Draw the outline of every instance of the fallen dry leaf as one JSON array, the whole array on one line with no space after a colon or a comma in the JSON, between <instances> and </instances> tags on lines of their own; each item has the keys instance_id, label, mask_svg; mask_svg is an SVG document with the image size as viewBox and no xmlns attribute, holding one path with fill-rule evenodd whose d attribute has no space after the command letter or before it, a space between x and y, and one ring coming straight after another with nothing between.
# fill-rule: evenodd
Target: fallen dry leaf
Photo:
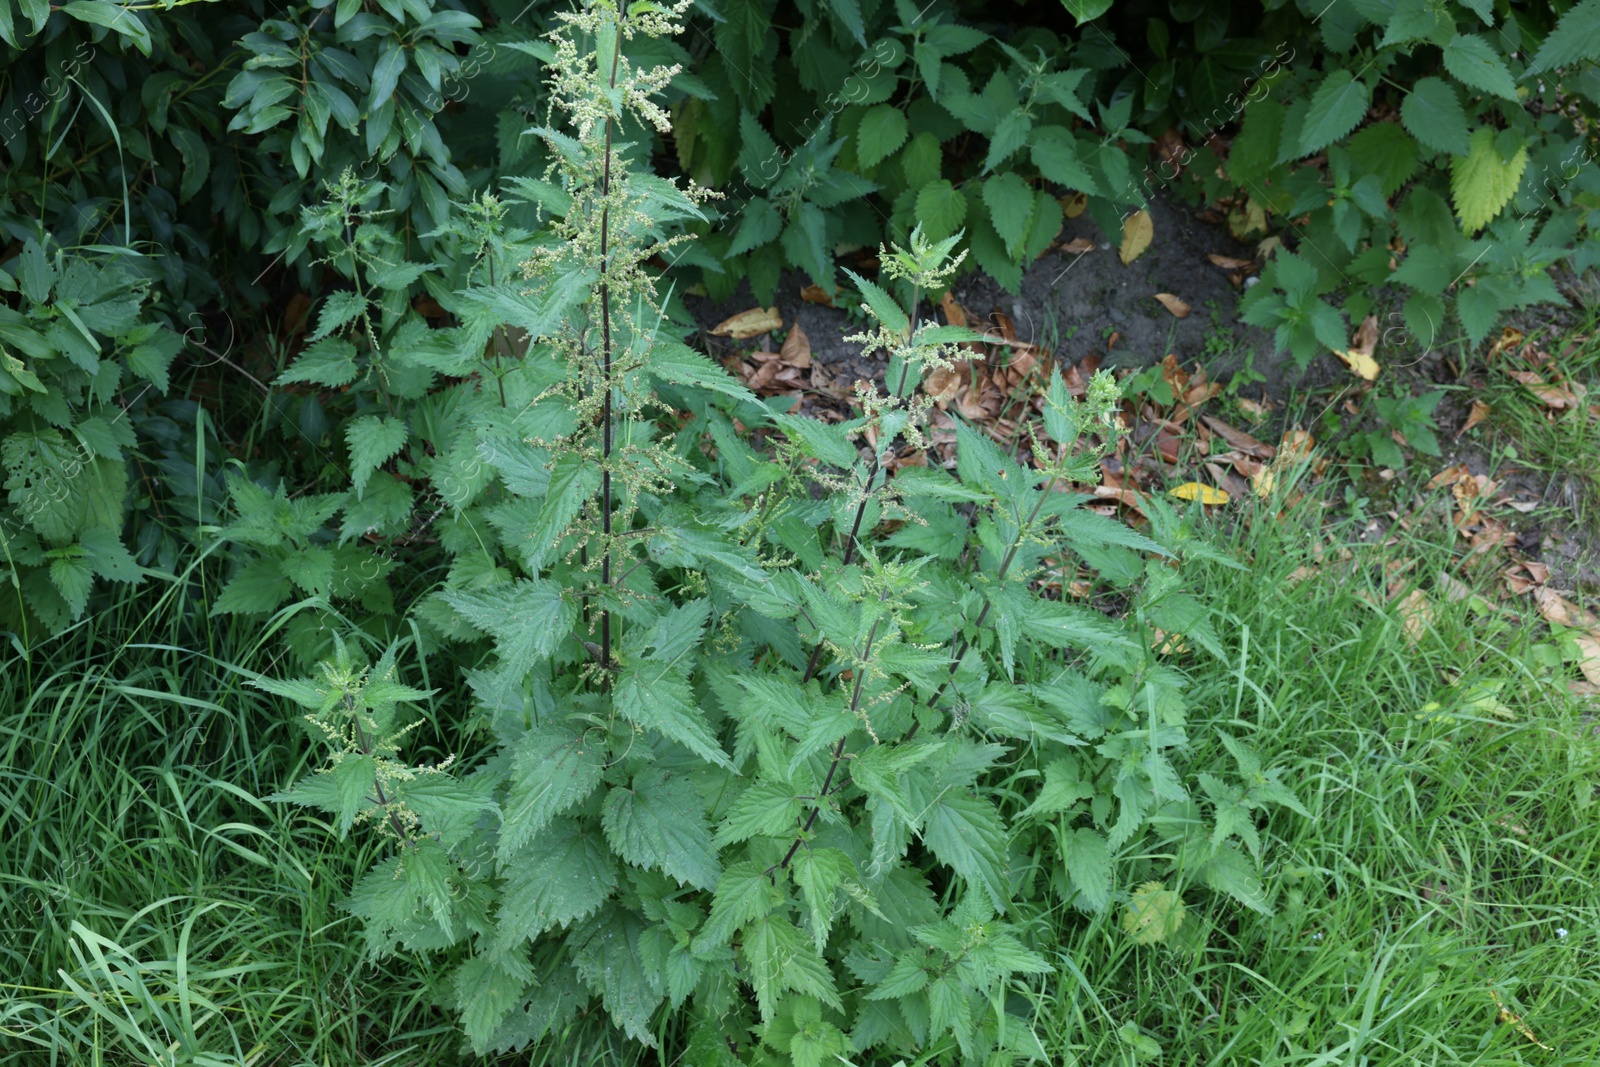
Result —
<instances>
[{"instance_id":1,"label":"fallen dry leaf","mask_svg":"<svg viewBox=\"0 0 1600 1067\"><path fill-rule=\"evenodd\" d=\"M709 332L714 336L725 336L737 339L747 339L765 333L781 329L782 320L776 307L770 308L753 308L732 316L720 323Z\"/></svg>"},{"instance_id":2,"label":"fallen dry leaf","mask_svg":"<svg viewBox=\"0 0 1600 1067\"><path fill-rule=\"evenodd\" d=\"M1513 327L1507 327L1502 330L1501 334L1489 351L1486 358L1491 361L1497 356L1507 351L1515 349L1522 343L1523 335L1521 331Z\"/></svg>"},{"instance_id":3,"label":"fallen dry leaf","mask_svg":"<svg viewBox=\"0 0 1600 1067\"><path fill-rule=\"evenodd\" d=\"M1074 255L1082 255L1092 250L1095 246L1092 240L1082 237L1078 237L1060 246L1060 250L1066 253Z\"/></svg>"},{"instance_id":4,"label":"fallen dry leaf","mask_svg":"<svg viewBox=\"0 0 1600 1067\"><path fill-rule=\"evenodd\" d=\"M1498 1009L1497 1021L1503 1024L1512 1024L1524 1038L1538 1047L1546 1051L1554 1051L1553 1047L1544 1044L1536 1037L1534 1033L1520 1017L1506 1008L1495 990L1490 987L1489 992Z\"/></svg>"},{"instance_id":5,"label":"fallen dry leaf","mask_svg":"<svg viewBox=\"0 0 1600 1067\"><path fill-rule=\"evenodd\" d=\"M1454 436L1458 439L1463 434L1483 421L1490 413L1490 406L1483 400L1474 400L1471 405L1468 418Z\"/></svg>"},{"instance_id":6,"label":"fallen dry leaf","mask_svg":"<svg viewBox=\"0 0 1600 1067\"><path fill-rule=\"evenodd\" d=\"M1218 505L1227 503L1230 499L1229 494L1223 491L1199 482L1188 482L1169 490L1169 494L1181 500L1190 501L1198 499L1208 505Z\"/></svg>"},{"instance_id":7,"label":"fallen dry leaf","mask_svg":"<svg viewBox=\"0 0 1600 1067\"><path fill-rule=\"evenodd\" d=\"M1593 684L1600 685L1600 639L1591 634L1577 634L1571 637L1579 653L1578 667L1588 681Z\"/></svg>"},{"instance_id":8,"label":"fallen dry leaf","mask_svg":"<svg viewBox=\"0 0 1600 1067\"><path fill-rule=\"evenodd\" d=\"M935 368L924 380L922 388L926 395L936 402L948 402L967 384L971 376L970 364L961 361L948 368Z\"/></svg>"},{"instance_id":9,"label":"fallen dry leaf","mask_svg":"<svg viewBox=\"0 0 1600 1067\"><path fill-rule=\"evenodd\" d=\"M1203 421L1209 428L1227 441L1231 447L1258 458L1271 459L1276 452L1274 448L1212 416L1203 416Z\"/></svg>"},{"instance_id":10,"label":"fallen dry leaf","mask_svg":"<svg viewBox=\"0 0 1600 1067\"><path fill-rule=\"evenodd\" d=\"M1251 271L1254 267L1253 260L1208 253L1207 259L1214 265L1230 270Z\"/></svg>"},{"instance_id":11,"label":"fallen dry leaf","mask_svg":"<svg viewBox=\"0 0 1600 1067\"><path fill-rule=\"evenodd\" d=\"M801 291L801 297L806 302L830 307L834 307L833 296L820 286L815 284L811 284L804 287Z\"/></svg>"},{"instance_id":12,"label":"fallen dry leaf","mask_svg":"<svg viewBox=\"0 0 1600 1067\"><path fill-rule=\"evenodd\" d=\"M952 292L947 291L941 299L941 308L945 315L948 324L960 327L968 326L968 316L965 309L955 300Z\"/></svg>"},{"instance_id":13,"label":"fallen dry leaf","mask_svg":"<svg viewBox=\"0 0 1600 1067\"><path fill-rule=\"evenodd\" d=\"M1535 601L1541 616L1549 622L1568 628L1593 630L1600 629L1600 621L1591 613L1561 596L1554 590L1547 587L1541 587L1535 590Z\"/></svg>"},{"instance_id":14,"label":"fallen dry leaf","mask_svg":"<svg viewBox=\"0 0 1600 1067\"><path fill-rule=\"evenodd\" d=\"M1583 385L1576 383L1561 384L1547 381L1537 373L1532 371L1508 371L1509 376L1523 385L1546 406L1555 409L1567 409L1580 407L1587 390Z\"/></svg>"},{"instance_id":15,"label":"fallen dry leaf","mask_svg":"<svg viewBox=\"0 0 1600 1067\"><path fill-rule=\"evenodd\" d=\"M1082 215L1087 205L1087 195L1081 191L1069 193L1057 199L1063 210L1064 216L1068 219L1076 218Z\"/></svg>"},{"instance_id":16,"label":"fallen dry leaf","mask_svg":"<svg viewBox=\"0 0 1600 1067\"><path fill-rule=\"evenodd\" d=\"M1122 238L1119 255L1123 264L1129 264L1148 248L1153 238L1153 221L1148 212L1141 209L1130 214L1123 224Z\"/></svg>"},{"instance_id":17,"label":"fallen dry leaf","mask_svg":"<svg viewBox=\"0 0 1600 1067\"><path fill-rule=\"evenodd\" d=\"M1241 396L1236 402L1241 411L1253 421L1260 421L1266 418L1272 408L1271 402L1258 402Z\"/></svg>"},{"instance_id":18,"label":"fallen dry leaf","mask_svg":"<svg viewBox=\"0 0 1600 1067\"><path fill-rule=\"evenodd\" d=\"M811 349L807 335L797 321L788 334L780 350L780 358L792 367L809 368L812 362Z\"/></svg>"},{"instance_id":19,"label":"fallen dry leaf","mask_svg":"<svg viewBox=\"0 0 1600 1067\"><path fill-rule=\"evenodd\" d=\"M1181 634L1175 633L1168 634L1158 628L1152 628L1152 650L1160 655L1177 655L1189 651L1189 646Z\"/></svg>"},{"instance_id":20,"label":"fallen dry leaf","mask_svg":"<svg viewBox=\"0 0 1600 1067\"><path fill-rule=\"evenodd\" d=\"M1158 293L1153 296L1175 317L1181 319L1186 318L1190 313L1190 306L1174 295L1169 293Z\"/></svg>"},{"instance_id":21,"label":"fallen dry leaf","mask_svg":"<svg viewBox=\"0 0 1600 1067\"><path fill-rule=\"evenodd\" d=\"M1378 330L1378 320L1376 315L1368 314L1357 328L1352 338L1351 350L1370 356L1374 354L1379 335Z\"/></svg>"},{"instance_id":22,"label":"fallen dry leaf","mask_svg":"<svg viewBox=\"0 0 1600 1067\"><path fill-rule=\"evenodd\" d=\"M1350 368L1351 372L1366 381L1374 381L1381 371L1381 367L1372 356L1352 349L1347 351L1336 351L1335 354Z\"/></svg>"},{"instance_id":23,"label":"fallen dry leaf","mask_svg":"<svg viewBox=\"0 0 1600 1067\"><path fill-rule=\"evenodd\" d=\"M1401 600L1397 607L1402 623L1404 633L1408 641L1413 644L1419 641L1430 625L1432 616L1432 609L1425 595L1420 589L1416 589Z\"/></svg>"}]
</instances>

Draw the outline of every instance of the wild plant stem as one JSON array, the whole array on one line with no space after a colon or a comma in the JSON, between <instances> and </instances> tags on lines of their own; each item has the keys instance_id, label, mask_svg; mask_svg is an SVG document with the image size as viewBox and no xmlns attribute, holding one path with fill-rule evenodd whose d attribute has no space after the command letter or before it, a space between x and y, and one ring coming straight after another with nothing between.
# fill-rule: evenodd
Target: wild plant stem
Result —
<instances>
[{"instance_id":1,"label":"wild plant stem","mask_svg":"<svg viewBox=\"0 0 1600 1067\"><path fill-rule=\"evenodd\" d=\"M786 869L789 865L803 842L805 834L811 831L829 792L841 761L848 738L847 734L839 738L833 747L831 764L815 803L801 829L801 834L795 838L783 859L776 869ZM862 655L862 666L855 677L850 708L852 714L858 713L866 672L866 664L870 659L871 651L881 619L874 621L867 637Z\"/></svg>"},{"instance_id":2,"label":"wild plant stem","mask_svg":"<svg viewBox=\"0 0 1600 1067\"><path fill-rule=\"evenodd\" d=\"M613 345L609 280L609 220L613 127L609 112L605 120L600 247L600 290L603 345L603 410L602 525L604 552L601 571L601 586L610 588L612 556L611 537L612 527L611 462L613 448L612 391ZM609 668L611 661L611 623L609 607L601 607L601 634L602 668ZM620 24L614 42L608 89L615 91L621 44Z\"/></svg>"},{"instance_id":3,"label":"wild plant stem","mask_svg":"<svg viewBox=\"0 0 1600 1067\"><path fill-rule=\"evenodd\" d=\"M1060 477L1055 477L1046 487L1025 523L1021 527L998 568L996 581L1004 580L1025 536L1036 520L1044 504L1050 497L1060 482ZM971 646L971 637L964 636L952 656L947 676L928 702L930 707L935 706L951 683L960 663ZM981 630L992 606L992 601L986 600L982 609L972 624L974 630ZM910 741L915 737L920 726L920 720L915 720L902 741Z\"/></svg>"},{"instance_id":4,"label":"wild plant stem","mask_svg":"<svg viewBox=\"0 0 1600 1067\"><path fill-rule=\"evenodd\" d=\"M867 507L876 491L875 482L882 469L880 458L885 452L892 450L894 441L885 442L883 449L875 453L867 475L866 484L844 547L843 565L848 566L853 562L859 542L858 537ZM803 685L813 678L820 664L820 658L823 645L820 640L813 646L802 681ZM894 399L900 402L909 376L909 365L903 359L900 378L894 393ZM914 321L915 310L920 296L920 288L914 288L910 318Z\"/></svg>"}]
</instances>

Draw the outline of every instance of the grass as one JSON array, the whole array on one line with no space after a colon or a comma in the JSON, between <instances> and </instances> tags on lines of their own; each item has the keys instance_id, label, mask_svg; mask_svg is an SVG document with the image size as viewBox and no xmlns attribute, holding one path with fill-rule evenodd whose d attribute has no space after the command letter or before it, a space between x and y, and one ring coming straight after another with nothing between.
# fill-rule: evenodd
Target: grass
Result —
<instances>
[{"instance_id":1,"label":"grass","mask_svg":"<svg viewBox=\"0 0 1600 1067\"><path fill-rule=\"evenodd\" d=\"M1485 389L1481 399L1488 404L1490 422L1510 440L1523 464L1542 472L1550 479L1549 503L1594 529L1596 517L1593 504L1600 499L1600 419L1589 412L1589 405L1600 403L1600 344L1592 340L1565 354L1565 338L1533 333L1526 341L1557 354L1557 364L1568 381L1583 386L1589 393L1578 408L1553 409L1539 399L1528 386L1510 377L1509 369L1524 369L1520 361L1513 363L1513 352L1504 353L1484 369ZM1591 310L1575 332L1593 336L1600 327L1600 310Z\"/></svg>"},{"instance_id":2,"label":"grass","mask_svg":"<svg viewBox=\"0 0 1600 1067\"><path fill-rule=\"evenodd\" d=\"M1268 824L1264 852L1276 913L1270 917L1211 903L1191 910L1192 935L1182 947L1135 948L1106 922L1056 915L1063 978L1042 1004L1053 1031L1049 1043L1085 1064L1137 1063L1128 1024L1163 1047L1162 1064L1591 1064L1600 1060L1593 1010L1600 999L1600 837L1595 828L1600 743L1586 714L1536 665L1534 620L1447 602L1435 591L1429 629L1413 644L1383 589L1384 564L1408 557L1424 577L1451 565L1444 549L1416 539L1382 549L1358 545L1345 525L1331 538L1356 552L1354 571L1291 581L1295 569L1316 564L1307 545L1320 535L1304 508L1287 520L1264 517L1232 538L1239 554L1254 561L1248 580L1221 570L1207 576L1211 601L1232 632L1230 663L1193 663L1196 705L1214 708L1210 726L1250 740L1267 767L1283 766L1312 818L1283 813ZM1497 1022L1496 995L1553 1051L1536 1048L1513 1024Z\"/></svg>"}]
</instances>

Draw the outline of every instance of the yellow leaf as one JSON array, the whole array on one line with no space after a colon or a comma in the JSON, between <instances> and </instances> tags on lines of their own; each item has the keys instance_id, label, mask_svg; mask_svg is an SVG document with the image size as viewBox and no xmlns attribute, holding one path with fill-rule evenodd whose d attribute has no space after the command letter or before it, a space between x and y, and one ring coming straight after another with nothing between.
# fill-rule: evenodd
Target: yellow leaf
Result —
<instances>
[{"instance_id":1,"label":"yellow leaf","mask_svg":"<svg viewBox=\"0 0 1600 1067\"><path fill-rule=\"evenodd\" d=\"M1157 944L1178 931L1186 917L1186 907L1178 893L1166 889L1163 882L1154 881L1141 884L1130 896L1121 926L1137 945Z\"/></svg>"},{"instance_id":2,"label":"yellow leaf","mask_svg":"<svg viewBox=\"0 0 1600 1067\"><path fill-rule=\"evenodd\" d=\"M1228 492L1197 482L1188 482L1169 490L1170 495L1186 501L1200 500L1207 505L1217 505L1227 503L1230 498Z\"/></svg>"},{"instance_id":3,"label":"yellow leaf","mask_svg":"<svg viewBox=\"0 0 1600 1067\"><path fill-rule=\"evenodd\" d=\"M726 336L736 339L747 339L765 333L781 329L782 320L776 307L763 309L753 308L737 314L725 320L708 332L715 336Z\"/></svg>"},{"instance_id":4,"label":"yellow leaf","mask_svg":"<svg viewBox=\"0 0 1600 1067\"><path fill-rule=\"evenodd\" d=\"M1185 318L1190 314L1190 306L1181 299L1170 293L1157 293L1154 297L1175 317L1180 319Z\"/></svg>"},{"instance_id":5,"label":"yellow leaf","mask_svg":"<svg viewBox=\"0 0 1600 1067\"><path fill-rule=\"evenodd\" d=\"M1380 373L1381 367L1371 355L1355 350L1336 351L1336 355L1348 366L1353 373L1365 380L1374 381Z\"/></svg>"},{"instance_id":6,"label":"yellow leaf","mask_svg":"<svg viewBox=\"0 0 1600 1067\"><path fill-rule=\"evenodd\" d=\"M1122 241L1119 253L1121 260L1125 265L1130 263L1147 249L1153 238L1153 221L1148 213L1141 209L1128 216L1123 225Z\"/></svg>"},{"instance_id":7,"label":"yellow leaf","mask_svg":"<svg viewBox=\"0 0 1600 1067\"><path fill-rule=\"evenodd\" d=\"M1600 641L1594 636L1586 634L1575 634L1572 639L1579 654L1578 667L1588 681L1600 686Z\"/></svg>"}]
</instances>

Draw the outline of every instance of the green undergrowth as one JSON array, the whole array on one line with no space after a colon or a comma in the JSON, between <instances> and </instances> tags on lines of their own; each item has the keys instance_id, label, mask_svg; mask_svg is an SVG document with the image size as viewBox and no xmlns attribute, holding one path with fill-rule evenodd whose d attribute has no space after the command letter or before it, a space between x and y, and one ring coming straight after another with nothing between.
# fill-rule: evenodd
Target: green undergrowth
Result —
<instances>
[{"instance_id":1,"label":"green undergrowth","mask_svg":"<svg viewBox=\"0 0 1600 1067\"><path fill-rule=\"evenodd\" d=\"M1316 496L1279 515L1249 504L1207 531L1248 573L1196 560L1187 578L1214 609L1226 656L1180 655L1192 681L1194 764L1230 759L1219 737L1240 739L1292 786L1313 817L1274 815L1259 827L1272 915L1259 914L1175 881L1187 918L1162 944L1141 945L1123 929L1125 907L1092 918L1056 903L1060 856L1037 845L1014 921L1043 946L1054 973L1027 990L1052 1064L1588 1064L1600 1057L1590 1014L1600 995L1600 838L1595 829L1600 743L1534 619L1443 595L1439 573L1453 567L1446 548L1418 538L1386 547L1358 545L1353 521L1328 529ZM449 1064L474 1062L450 1016L431 1005L424 968L401 959L363 965L357 929L339 904L377 849L341 847L318 821L257 801L303 774L314 752L291 715L245 685L239 670L266 670L286 613L263 625L186 632L196 604L177 591L131 599L24 661L9 655L0 694L0 841L1 1063ZM676 1022L663 1018L660 1050L647 1050L583 1016L562 1034L522 1054L536 1064L688 1064ZM1414 642L1394 601L1421 587L1432 612ZM1406 586L1390 588L1386 562L1413 560ZM1495 997L1518 1015L1546 1052L1497 1013ZM420 728L419 751L451 726L433 719ZM1021 778L1000 786L1025 798L1037 785ZM1342 570L1329 563L1343 545L1355 554ZM1142 841L1159 863L1163 831Z\"/></svg>"},{"instance_id":2,"label":"green undergrowth","mask_svg":"<svg viewBox=\"0 0 1600 1067\"><path fill-rule=\"evenodd\" d=\"M1589 715L1568 698L1535 620L1487 607L1487 601L1449 602L1432 584L1450 558L1439 545L1413 540L1381 549L1354 542L1355 523L1322 532L1313 502L1275 520L1262 511L1248 529L1228 535L1253 564L1249 581L1219 569L1200 584L1230 637L1228 665L1196 665L1196 704L1212 709L1211 732L1246 737L1265 765L1280 766L1313 817L1274 818L1263 833L1275 914L1197 912L1171 945L1138 948L1104 922L1084 924L1075 916L1052 914L1061 940L1052 1014L1064 1063L1156 1063L1170 1064L1580 1064L1600 1057L1600 1039L1590 1022L1600 953L1595 786L1600 750ZM1405 559L1432 606L1428 627L1412 642L1387 590L1385 564ZM1356 553L1350 568L1293 580L1296 569L1318 566L1311 545L1325 538ZM1499 1023L1496 996L1553 1052L1537 1048L1512 1022Z\"/></svg>"}]
</instances>

